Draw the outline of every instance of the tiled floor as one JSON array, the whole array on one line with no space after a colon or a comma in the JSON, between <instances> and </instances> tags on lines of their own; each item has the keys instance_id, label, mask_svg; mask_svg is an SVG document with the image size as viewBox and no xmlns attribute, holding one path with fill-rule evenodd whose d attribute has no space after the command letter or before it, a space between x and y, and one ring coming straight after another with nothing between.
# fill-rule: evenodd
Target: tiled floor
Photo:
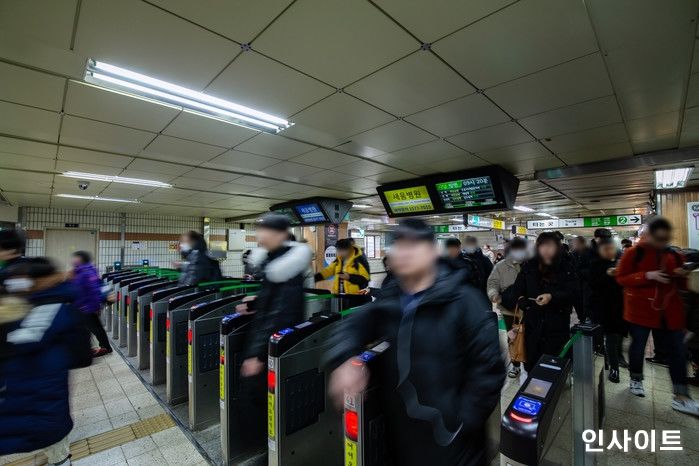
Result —
<instances>
[{"instance_id":1,"label":"tiled floor","mask_svg":"<svg viewBox=\"0 0 699 466\"><path fill-rule=\"evenodd\" d=\"M95 359L91 367L72 371L71 376L71 410L75 426L70 435L71 442L115 429L143 419L161 414L165 411L116 352L107 356ZM144 465L198 466L208 464L178 426L168 429L92 455L74 462L75 466ZM0 465L29 455L23 454L0 457Z\"/></svg>"}]
</instances>

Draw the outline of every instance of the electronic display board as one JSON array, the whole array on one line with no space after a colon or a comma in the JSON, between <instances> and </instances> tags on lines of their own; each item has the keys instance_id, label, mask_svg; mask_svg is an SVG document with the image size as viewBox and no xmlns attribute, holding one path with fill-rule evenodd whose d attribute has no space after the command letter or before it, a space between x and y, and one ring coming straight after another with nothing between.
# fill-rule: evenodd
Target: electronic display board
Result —
<instances>
[{"instance_id":1,"label":"electronic display board","mask_svg":"<svg viewBox=\"0 0 699 466\"><path fill-rule=\"evenodd\" d=\"M288 217L291 225L294 226L302 224L295 211L290 207L281 207L283 208L274 209L273 212L284 215Z\"/></svg>"},{"instance_id":2,"label":"electronic display board","mask_svg":"<svg viewBox=\"0 0 699 466\"><path fill-rule=\"evenodd\" d=\"M393 190L385 191L384 194L392 212L396 214L419 214L433 211L434 207L426 186L422 185L420 186L415 186Z\"/></svg>"},{"instance_id":3,"label":"electronic display board","mask_svg":"<svg viewBox=\"0 0 699 466\"><path fill-rule=\"evenodd\" d=\"M435 185L441 204L445 209L454 210L461 210L476 207L498 205L490 175L470 178L453 180L445 182L436 183Z\"/></svg>"},{"instance_id":4,"label":"electronic display board","mask_svg":"<svg viewBox=\"0 0 699 466\"><path fill-rule=\"evenodd\" d=\"M304 224L324 223L328 222L327 216L323 211L318 203L304 203L302 204L294 205L294 208Z\"/></svg>"}]
</instances>

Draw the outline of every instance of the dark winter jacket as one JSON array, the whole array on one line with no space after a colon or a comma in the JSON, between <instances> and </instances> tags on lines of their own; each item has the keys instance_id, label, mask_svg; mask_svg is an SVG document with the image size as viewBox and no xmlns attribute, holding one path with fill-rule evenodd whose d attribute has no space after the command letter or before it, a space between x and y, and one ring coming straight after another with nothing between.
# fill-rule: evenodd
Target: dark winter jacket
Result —
<instances>
[{"instance_id":1,"label":"dark winter jacket","mask_svg":"<svg viewBox=\"0 0 699 466\"><path fill-rule=\"evenodd\" d=\"M488 257L483 254L482 249L478 248L472 253L464 253L464 257L474 262L478 270L478 279L477 277L478 288L487 294L487 280L492 271L494 266Z\"/></svg>"},{"instance_id":2,"label":"dark winter jacket","mask_svg":"<svg viewBox=\"0 0 699 466\"><path fill-rule=\"evenodd\" d=\"M504 366L499 347L496 318L485 296L473 288L463 284L463 272L451 270L447 265L441 264L436 282L422 294L416 307L403 309L401 303L402 292L397 279L384 288L379 298L353 314L332 339L326 359L331 368L362 352L366 344L385 338L390 344L372 377L376 377L381 388L382 405L388 424L388 440L397 465L454 465L477 464L484 459L484 424L496 405L504 379Z\"/></svg>"},{"instance_id":3,"label":"dark winter jacket","mask_svg":"<svg viewBox=\"0 0 699 466\"><path fill-rule=\"evenodd\" d=\"M576 301L573 303L579 319L583 321L587 318L591 317L593 311L591 299L591 289L589 280L591 263L599 257L595 248L590 247L581 252L573 251L569 256L572 261L578 276L580 292Z\"/></svg>"},{"instance_id":4,"label":"dark winter jacket","mask_svg":"<svg viewBox=\"0 0 699 466\"><path fill-rule=\"evenodd\" d=\"M613 333L622 335L626 335L628 330L627 325L623 317L623 288L617 283L615 278L607 274L608 269L616 266L616 260L609 261L598 257L591 261L589 269L588 283L590 288L589 303L593 322L600 324L606 333Z\"/></svg>"},{"instance_id":5,"label":"dark winter jacket","mask_svg":"<svg viewBox=\"0 0 699 466\"><path fill-rule=\"evenodd\" d=\"M0 455L31 451L49 446L68 435L73 426L69 405L69 369L75 366L76 354L89 354L89 336L86 332L82 321L83 317L79 311L67 303L74 299L74 290L70 284L64 283L31 295L29 305L9 305L6 300L0 306ZM5 296L4 300L16 298Z\"/></svg>"},{"instance_id":6,"label":"dark winter jacket","mask_svg":"<svg viewBox=\"0 0 699 466\"><path fill-rule=\"evenodd\" d=\"M71 282L75 287L78 292L77 297L73 305L82 312L88 314L99 313L103 299L102 292L102 284L98 272L92 264L84 264L75 268Z\"/></svg>"},{"instance_id":7,"label":"dark winter jacket","mask_svg":"<svg viewBox=\"0 0 699 466\"><path fill-rule=\"evenodd\" d=\"M194 249L186 254L186 261L182 268L182 273L179 279L179 284L188 286L203 282L217 280L221 278L221 274L220 267L217 261L209 257L205 249Z\"/></svg>"},{"instance_id":8,"label":"dark winter jacket","mask_svg":"<svg viewBox=\"0 0 699 466\"><path fill-rule=\"evenodd\" d=\"M20 256L9 260L3 263L0 263L0 286L2 286L6 278L7 274L11 267L24 262L27 260L24 256ZM0 293L2 293L2 290L0 290Z\"/></svg>"},{"instance_id":9,"label":"dark winter jacket","mask_svg":"<svg viewBox=\"0 0 699 466\"><path fill-rule=\"evenodd\" d=\"M254 264L258 264L262 274L262 286L255 301L248 306L256 311L252 324L249 340L246 347L245 358L256 357L266 362L269 336L277 330L294 325L302 322L304 315L304 275L312 258L312 252L308 246L301 243L289 242L280 248L267 254L264 250L255 250L251 256Z\"/></svg>"}]
</instances>

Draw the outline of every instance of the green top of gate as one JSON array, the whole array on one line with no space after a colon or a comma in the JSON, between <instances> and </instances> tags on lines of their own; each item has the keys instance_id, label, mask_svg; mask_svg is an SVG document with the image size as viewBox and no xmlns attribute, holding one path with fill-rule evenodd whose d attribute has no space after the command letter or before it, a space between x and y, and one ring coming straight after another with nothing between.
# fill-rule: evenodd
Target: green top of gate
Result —
<instances>
[{"instance_id":1,"label":"green top of gate","mask_svg":"<svg viewBox=\"0 0 699 466\"><path fill-rule=\"evenodd\" d=\"M261 284L255 283L251 284L242 284L224 287L220 288L219 292L233 291L240 290L251 291L258 290L261 288Z\"/></svg>"}]
</instances>

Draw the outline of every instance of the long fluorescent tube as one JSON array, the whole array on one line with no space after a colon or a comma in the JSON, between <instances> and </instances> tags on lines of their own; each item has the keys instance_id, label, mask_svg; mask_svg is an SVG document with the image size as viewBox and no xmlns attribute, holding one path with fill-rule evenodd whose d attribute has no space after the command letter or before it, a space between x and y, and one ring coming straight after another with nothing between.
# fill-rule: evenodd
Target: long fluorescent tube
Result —
<instances>
[{"instance_id":1,"label":"long fluorescent tube","mask_svg":"<svg viewBox=\"0 0 699 466\"><path fill-rule=\"evenodd\" d=\"M104 201L114 202L129 203L139 203L139 201L134 199L125 199L111 198L96 196L90 196L67 194L56 194L55 197L67 198L87 200Z\"/></svg>"},{"instance_id":2,"label":"long fluorescent tube","mask_svg":"<svg viewBox=\"0 0 699 466\"><path fill-rule=\"evenodd\" d=\"M104 175L79 172L69 171L62 174L63 177L75 178L83 180L87 180L109 182L153 187L166 188L172 188L171 184L153 180L141 179L116 176Z\"/></svg>"},{"instance_id":3,"label":"long fluorescent tube","mask_svg":"<svg viewBox=\"0 0 699 466\"><path fill-rule=\"evenodd\" d=\"M686 167L684 168L680 168L657 170L655 172L655 185L656 189L676 189L685 187L688 179L693 170L693 167Z\"/></svg>"},{"instance_id":4,"label":"long fluorescent tube","mask_svg":"<svg viewBox=\"0 0 699 466\"><path fill-rule=\"evenodd\" d=\"M352 208L363 209L370 208L371 206L372 205L362 204L353 204Z\"/></svg>"},{"instance_id":5,"label":"long fluorescent tube","mask_svg":"<svg viewBox=\"0 0 699 466\"><path fill-rule=\"evenodd\" d=\"M230 123L261 131L277 133L293 125L287 120L251 108L167 82L109 64L93 60L88 60L85 81L111 89L129 92L138 96L143 96L170 104L178 105L185 109L206 117L215 118Z\"/></svg>"},{"instance_id":6,"label":"long fluorescent tube","mask_svg":"<svg viewBox=\"0 0 699 466\"><path fill-rule=\"evenodd\" d=\"M532 212L535 210L531 208L529 208L531 207L515 205L514 208L516 210L524 212Z\"/></svg>"}]
</instances>

